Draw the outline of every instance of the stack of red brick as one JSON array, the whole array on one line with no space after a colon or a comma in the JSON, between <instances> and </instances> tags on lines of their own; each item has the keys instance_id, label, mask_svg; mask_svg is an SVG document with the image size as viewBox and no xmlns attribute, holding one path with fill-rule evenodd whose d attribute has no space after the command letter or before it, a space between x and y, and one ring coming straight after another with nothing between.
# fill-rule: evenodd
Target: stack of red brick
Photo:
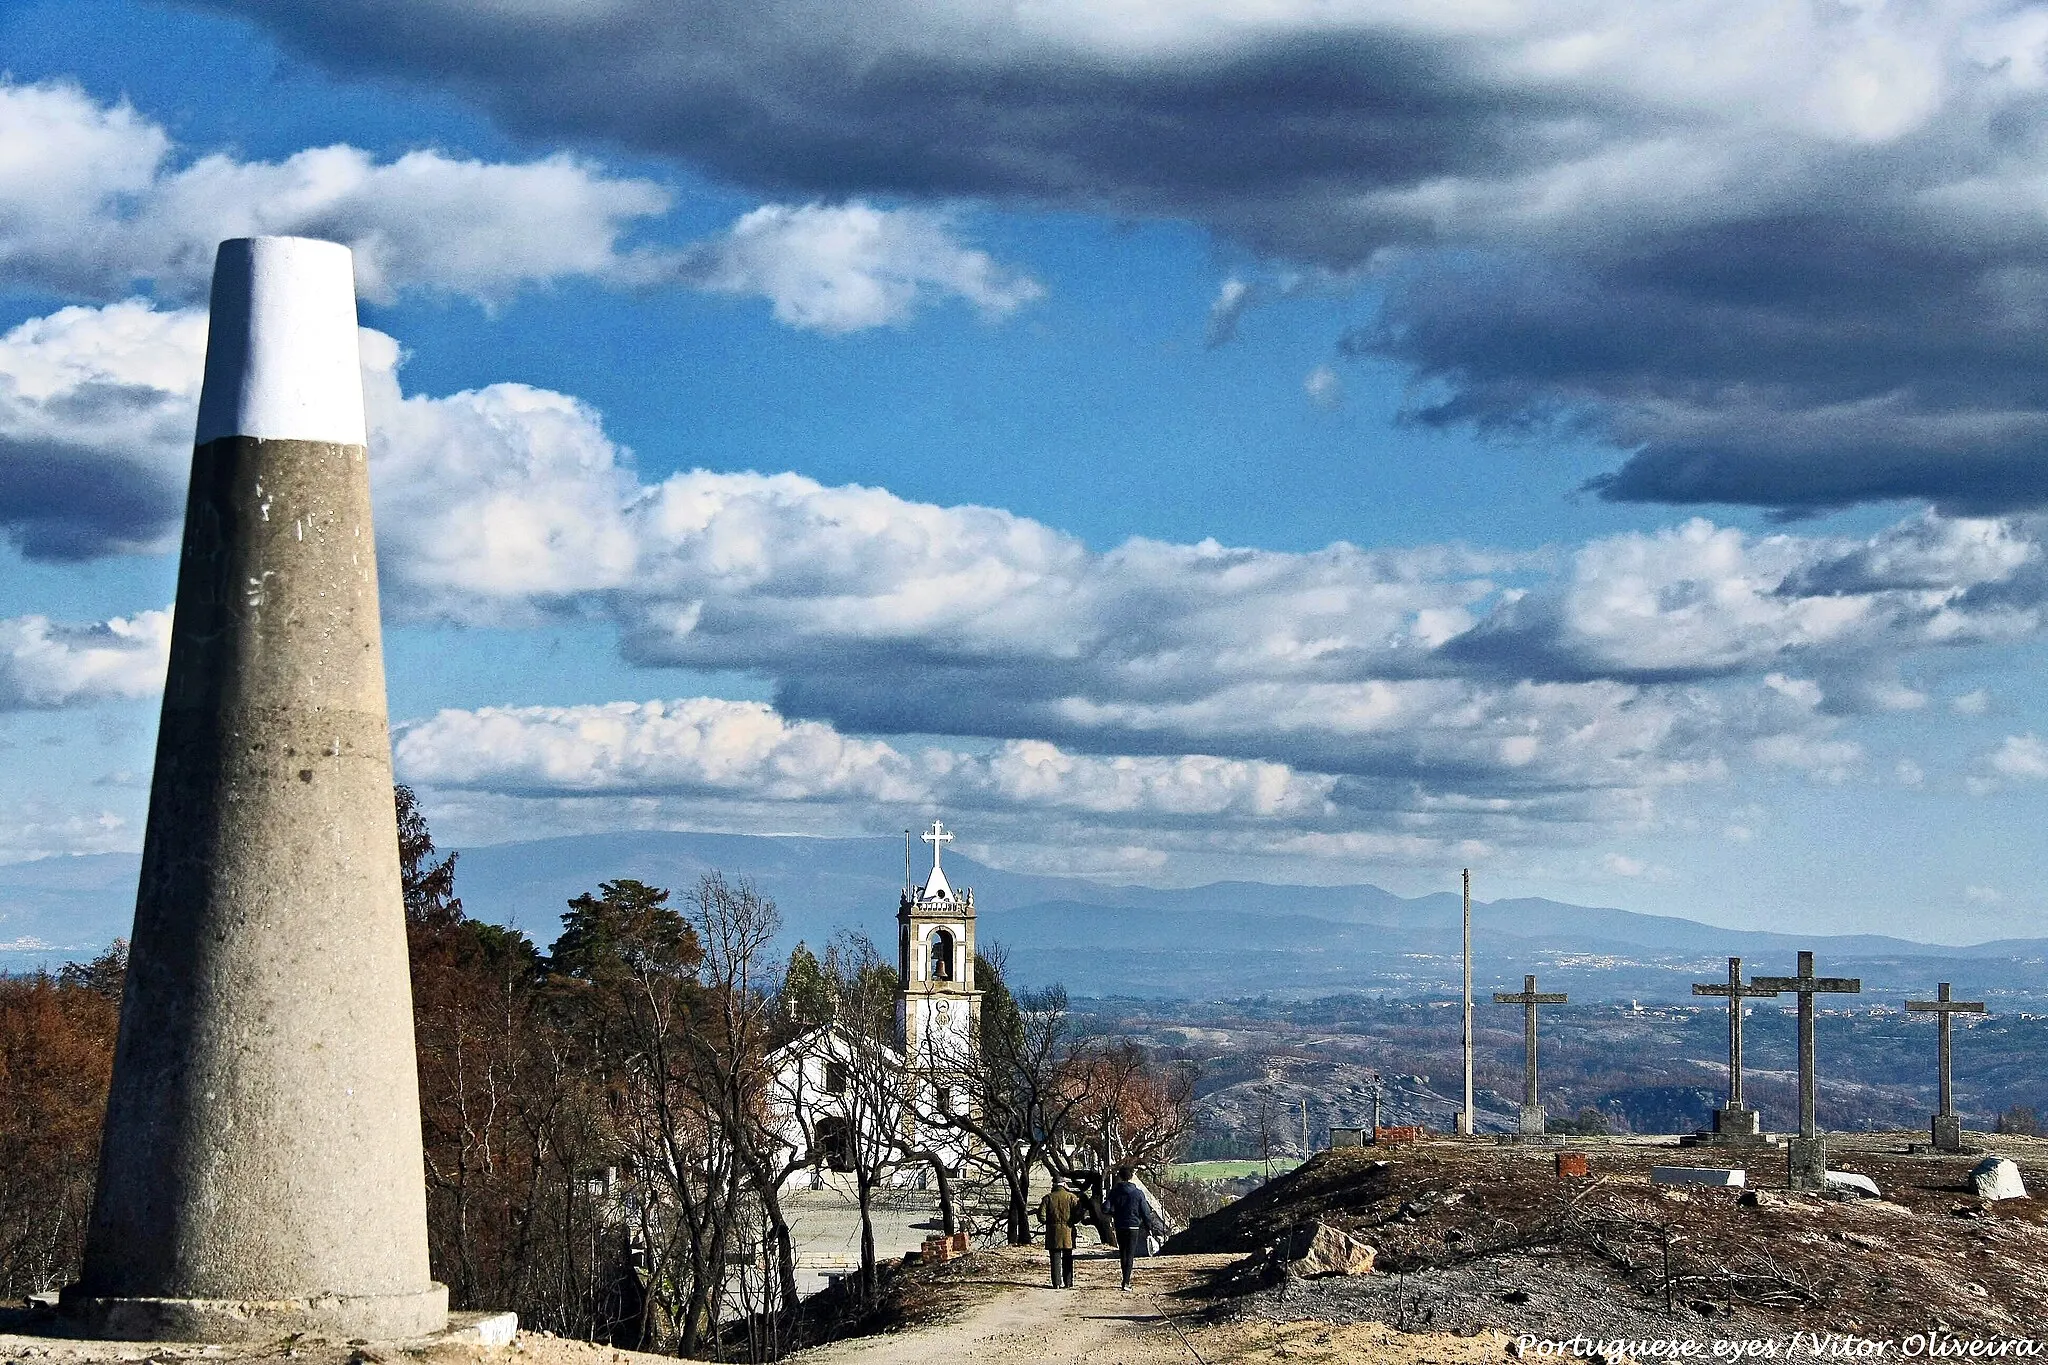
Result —
<instances>
[{"instance_id":1,"label":"stack of red brick","mask_svg":"<svg viewBox=\"0 0 2048 1365\"><path fill-rule=\"evenodd\" d=\"M948 1235L938 1235L925 1238L922 1248L923 1260L941 1262L966 1253L969 1249L968 1236L964 1231Z\"/></svg>"}]
</instances>

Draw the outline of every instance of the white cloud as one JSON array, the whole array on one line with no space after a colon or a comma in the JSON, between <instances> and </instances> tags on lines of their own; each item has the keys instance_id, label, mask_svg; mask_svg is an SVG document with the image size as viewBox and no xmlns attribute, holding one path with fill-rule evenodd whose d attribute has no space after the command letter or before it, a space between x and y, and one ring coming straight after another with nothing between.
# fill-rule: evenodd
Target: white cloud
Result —
<instances>
[{"instance_id":1,"label":"white cloud","mask_svg":"<svg viewBox=\"0 0 2048 1365\"><path fill-rule=\"evenodd\" d=\"M1641 860L1616 853L1609 852L1602 860L1603 867L1609 872L1615 875L1628 878L1636 878L1645 875L1650 869L1648 864Z\"/></svg>"},{"instance_id":2,"label":"white cloud","mask_svg":"<svg viewBox=\"0 0 2048 1365\"><path fill-rule=\"evenodd\" d=\"M1988 690L1980 688L1954 697L1950 702L1950 709L1958 715L1975 717L1987 714L1991 707L1991 696Z\"/></svg>"},{"instance_id":3,"label":"white cloud","mask_svg":"<svg viewBox=\"0 0 2048 1365\"><path fill-rule=\"evenodd\" d=\"M367 329L362 338L385 600L397 617L518 625L561 612L614 621L631 661L766 677L782 715L850 737L924 732L1046 748L1041 754L1265 765L1331 779L1327 801L1381 822L1461 820L1458 837L1476 837L1479 825L1639 818L1664 787L1724 780L1751 763L1843 782L1865 763L1839 712L1912 700L1895 671L1909 652L2037 634L2044 591L2038 525L2021 520L1914 517L1866 538L1749 535L1696 520L1662 533L1607 536L1569 552L1504 555L1450 546L1376 551L1339 543L1306 554L1137 540L1103 550L1003 509L913 503L879 488L828 486L798 475L688 471L645 482L588 405L561 394L510 383L438 397L402 392L397 343ZM134 302L58 313L0 338L0 427L76 453L78 486L108 489L138 471L183 471L201 323ZM1076 810L1086 790L1113 807L1136 782L1142 806L1201 800L1215 782L1249 802L1247 770L1194 765L1170 770L1082 768L1056 784ZM15 506L17 526L102 515L106 496ZM990 784L1036 780L1028 746L975 770ZM77 541L144 542L132 528L72 522Z\"/></svg>"},{"instance_id":4,"label":"white cloud","mask_svg":"<svg viewBox=\"0 0 2048 1365\"><path fill-rule=\"evenodd\" d=\"M2003 894L1994 887L1973 884L1965 887L1964 894L1966 899L1973 903L1987 905L1996 905L2004 900Z\"/></svg>"},{"instance_id":5,"label":"white cloud","mask_svg":"<svg viewBox=\"0 0 2048 1365\"><path fill-rule=\"evenodd\" d=\"M488 163L421 149L383 164L352 146L309 149L277 162L246 162L218 152L178 166L165 131L127 106L100 106L73 85L0 85L0 144L13 149L0 172L0 280L22 287L109 297L147 280L174 297L200 294L210 276L215 245L222 238L267 233L314 235L343 241L355 250L358 287L368 298L387 299L402 289L425 287L496 301L528 285L570 276L615 274L631 261L620 240L633 225L666 214L671 195L654 181L610 177L590 163L562 155L522 164Z\"/></svg>"},{"instance_id":6,"label":"white cloud","mask_svg":"<svg viewBox=\"0 0 2048 1365\"><path fill-rule=\"evenodd\" d=\"M1306 395L1312 403L1321 408L1331 410L1342 405L1344 394L1343 382L1334 369L1327 365L1319 365L1306 376L1303 387Z\"/></svg>"},{"instance_id":7,"label":"white cloud","mask_svg":"<svg viewBox=\"0 0 2048 1365\"><path fill-rule=\"evenodd\" d=\"M2006 736L2000 746L1986 758L1990 769L2000 777L2025 780L2048 780L2048 744L2035 734L2031 732L2023 735Z\"/></svg>"},{"instance_id":8,"label":"white cloud","mask_svg":"<svg viewBox=\"0 0 2048 1365\"><path fill-rule=\"evenodd\" d=\"M1053 811L1139 821L1192 817L1245 821L1326 816L1332 779L1299 775L1280 765L1188 755L1174 758L1076 755L1039 741L1012 741L983 756L935 746L906 752L881 741L850 738L819 722L787 720L765 704L700 697L666 702L448 710L400 729L395 752L403 774L428 785L477 788L514 794L707 795L753 802L828 802L891 806Z\"/></svg>"},{"instance_id":9,"label":"white cloud","mask_svg":"<svg viewBox=\"0 0 2048 1365\"><path fill-rule=\"evenodd\" d=\"M24 862L47 857L135 851L139 841L139 830L124 817L108 810L63 810L42 802L31 802L0 807L0 863ZM47 946L33 939L11 944L0 943L0 947L30 950Z\"/></svg>"},{"instance_id":10,"label":"white cloud","mask_svg":"<svg viewBox=\"0 0 2048 1365\"><path fill-rule=\"evenodd\" d=\"M167 611L144 611L133 616L84 625L59 624L39 615L0 619L0 710L49 709L113 699L152 698L161 692L168 653L171 614Z\"/></svg>"},{"instance_id":11,"label":"white cloud","mask_svg":"<svg viewBox=\"0 0 2048 1365\"><path fill-rule=\"evenodd\" d=\"M1977 602L1966 596L1971 588L2013 582L2040 563L2042 548L2029 530L2010 520L1914 517L1861 541L1776 535L1756 537L1697 518L1660 532L1624 533L1595 540L1576 551L1564 579L1529 595L1504 599L1463 648L1470 657L1561 676L1695 677L1763 669L1801 655L1836 659L1887 658L1903 647L1965 644L2030 635L2043 625L2039 593ZM1887 710L1917 705L1913 691L1892 682L1858 688Z\"/></svg>"},{"instance_id":12,"label":"white cloud","mask_svg":"<svg viewBox=\"0 0 2048 1365\"><path fill-rule=\"evenodd\" d=\"M497 304L527 287L580 276L631 288L667 283L768 299L780 321L833 334L904 321L928 297L958 297L992 318L1004 316L1042 295L1041 286L958 241L949 217L924 209L882 210L860 203L763 206L743 216L723 235L681 250L627 242L635 231L665 219L674 196L656 181L611 175L595 163L563 153L520 164L488 162L421 148L385 162L347 145L307 149L275 162L250 162L217 151L180 164L168 134L127 105L102 106L71 84L0 85L0 267L0 284L106 299L123 295L145 280L167 298L202 295L220 239L259 234L299 234L339 240L354 249L357 287L366 298L384 302L407 290L438 291Z\"/></svg>"},{"instance_id":13,"label":"white cloud","mask_svg":"<svg viewBox=\"0 0 2048 1365\"><path fill-rule=\"evenodd\" d=\"M1776 734L1759 739L1751 746L1755 757L1765 764L1797 770L1818 781L1837 784L1847 781L1863 763L1864 754L1861 745L1853 741L1805 734Z\"/></svg>"},{"instance_id":14,"label":"white cloud","mask_svg":"<svg viewBox=\"0 0 2048 1365\"><path fill-rule=\"evenodd\" d=\"M794 327L839 334L907 321L923 299L932 295L962 299L990 318L1001 318L1044 295L1037 282L999 267L986 253L959 244L945 215L917 209L886 211L856 201L845 205L767 205L745 214L721 237L700 244L681 257L680 277L703 290L768 298L777 319Z\"/></svg>"}]
</instances>

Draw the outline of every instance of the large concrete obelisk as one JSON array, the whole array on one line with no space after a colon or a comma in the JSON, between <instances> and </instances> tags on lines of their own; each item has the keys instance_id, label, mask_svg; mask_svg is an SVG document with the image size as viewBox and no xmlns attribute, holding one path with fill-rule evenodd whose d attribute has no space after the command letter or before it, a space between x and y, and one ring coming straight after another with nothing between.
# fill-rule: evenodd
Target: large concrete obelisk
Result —
<instances>
[{"instance_id":1,"label":"large concrete obelisk","mask_svg":"<svg viewBox=\"0 0 2048 1365\"><path fill-rule=\"evenodd\" d=\"M227 241L220 246L138 903L97 1187L82 1277L62 1298L82 1331L127 1339L235 1340L302 1330L381 1340L423 1335L445 1326L447 1292L429 1277L419 1107L394 808L351 258L338 244L284 237Z\"/></svg>"}]
</instances>

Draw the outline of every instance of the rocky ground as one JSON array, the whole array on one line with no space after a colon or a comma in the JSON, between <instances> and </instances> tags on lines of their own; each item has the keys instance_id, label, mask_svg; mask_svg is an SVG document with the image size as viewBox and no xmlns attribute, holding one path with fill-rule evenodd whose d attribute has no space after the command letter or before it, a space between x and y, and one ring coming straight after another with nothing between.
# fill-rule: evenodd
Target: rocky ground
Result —
<instances>
[{"instance_id":1,"label":"rocky ground","mask_svg":"<svg viewBox=\"0 0 2048 1365\"><path fill-rule=\"evenodd\" d=\"M1539 1336L1657 1336L1702 1342L1787 1338L1796 1330L1898 1340L1931 1330L1988 1338L2039 1331L2048 1323L2048 1288L2037 1271L2048 1253L2042 1200L1986 1202L1968 1192L1973 1157L1911 1155L1906 1134L1836 1138L1830 1166L1873 1177L1884 1199L1824 1199L1786 1194L1782 1153L1741 1161L1700 1149L1595 1140L1571 1147L1589 1154L1588 1178L1557 1177L1553 1149L1436 1142L1399 1150L1332 1152L1187 1229L1168 1250L1242 1255L1229 1280L1240 1291L1217 1311L1270 1321L1380 1322L1401 1329L1468 1333L1490 1328ZM1380 1274L1308 1281L1271 1273L1262 1251L1316 1220L1341 1228L1378 1249ZM1650 1167L1659 1165L1746 1165L1749 1191L1652 1185ZM2035 1189L2048 1179L2048 1141L2000 1139Z\"/></svg>"},{"instance_id":2,"label":"rocky ground","mask_svg":"<svg viewBox=\"0 0 2048 1365\"><path fill-rule=\"evenodd\" d=\"M1983 1201L1969 1189L1973 1156L1935 1156L1912 1150L1918 1134L1835 1137L1830 1166L1871 1177L1882 1199L1825 1199L1786 1192L1782 1151L1741 1158L1649 1140L1576 1140L1567 1147L1442 1140L1402 1147L1329 1152L1181 1231L1163 1256L1141 1262L1139 1293L1119 1293L1113 1251L1084 1244L1073 1293L1046 1288L1041 1250L997 1247L939 1265L914 1264L891 1275L885 1304L858 1325L866 1333L799 1354L806 1365L1031 1365L1071 1361L1122 1365L1383 1362L1393 1365L1459 1365L1551 1353L1545 1344L1581 1339L1578 1353L1607 1365L1660 1358L1678 1341L1715 1360L1733 1350L1802 1358L1928 1355L1927 1337L2007 1344L2048 1333L2048 1200ZM38 1334L17 1316L0 1315L0 1365L100 1365L104 1362L283 1361L330 1365L649 1365L655 1358L523 1332L509 1348L427 1342L388 1348L298 1340L225 1347L70 1342ZM1294 1274L1272 1248L1300 1243L1320 1223L1373 1247L1374 1273L1313 1279ZM1654 1184L1653 1165L1745 1166L1746 1191ZM2017 1162L2031 1189L2048 1190L2048 1140L2002 1137L1985 1141ZM1557 1175L1558 1149L1585 1153L1588 1176ZM1830 1350L1828 1333L1856 1341Z\"/></svg>"}]
</instances>

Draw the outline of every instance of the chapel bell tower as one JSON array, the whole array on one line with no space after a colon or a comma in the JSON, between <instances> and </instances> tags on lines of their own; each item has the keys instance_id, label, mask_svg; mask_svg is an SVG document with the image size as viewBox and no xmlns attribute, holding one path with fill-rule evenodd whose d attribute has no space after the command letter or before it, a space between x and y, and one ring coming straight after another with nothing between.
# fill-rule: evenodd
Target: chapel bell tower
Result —
<instances>
[{"instance_id":1,"label":"chapel bell tower","mask_svg":"<svg viewBox=\"0 0 2048 1365\"><path fill-rule=\"evenodd\" d=\"M905 1057L913 1069L928 1069L935 1059L963 1060L974 1043L973 1025L978 1021L981 994L974 982L975 914L972 892L966 888L953 889L942 869L942 848L955 837L937 820L921 837L933 850L931 873L922 887L907 883L899 904L899 992L897 1026Z\"/></svg>"}]
</instances>

